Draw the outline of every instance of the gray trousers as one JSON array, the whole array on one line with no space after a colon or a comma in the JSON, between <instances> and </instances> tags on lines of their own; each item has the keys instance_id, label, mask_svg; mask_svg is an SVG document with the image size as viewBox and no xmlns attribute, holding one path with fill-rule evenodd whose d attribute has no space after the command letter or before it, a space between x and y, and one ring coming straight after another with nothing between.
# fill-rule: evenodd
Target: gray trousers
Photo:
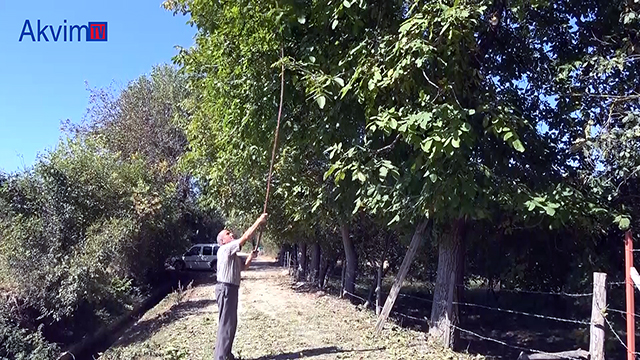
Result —
<instances>
[{"instance_id":1,"label":"gray trousers","mask_svg":"<svg viewBox=\"0 0 640 360\"><path fill-rule=\"evenodd\" d=\"M237 327L237 314L239 287L231 284L223 283L217 283L215 289L216 299L219 311L219 316L217 337L214 356L214 360L226 360L228 356L231 359L231 351Z\"/></svg>"}]
</instances>

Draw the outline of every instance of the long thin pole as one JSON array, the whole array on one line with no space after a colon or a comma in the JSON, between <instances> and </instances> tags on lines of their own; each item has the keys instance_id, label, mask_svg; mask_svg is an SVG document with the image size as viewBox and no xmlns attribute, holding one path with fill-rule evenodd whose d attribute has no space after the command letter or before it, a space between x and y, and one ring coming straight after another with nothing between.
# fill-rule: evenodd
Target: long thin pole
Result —
<instances>
[{"instance_id":1,"label":"long thin pole","mask_svg":"<svg viewBox=\"0 0 640 360\"><path fill-rule=\"evenodd\" d=\"M277 147L279 130L282 111L283 106L284 86L284 62L282 62L281 67L281 84L280 99L277 122L274 139L271 159L268 177L267 184L266 196L263 209L263 213L266 213L270 191L270 187L276 151ZM254 250L258 250L261 241L262 231L259 231L257 241ZM282 43L281 48L281 62L284 58L284 46Z\"/></svg>"},{"instance_id":2,"label":"long thin pole","mask_svg":"<svg viewBox=\"0 0 640 360\"><path fill-rule=\"evenodd\" d=\"M626 283L626 302L627 324L627 360L634 360L635 352L635 336L634 301L634 287L631 275L631 269L633 266L633 248L631 231L628 230L625 235L625 261Z\"/></svg>"}]
</instances>

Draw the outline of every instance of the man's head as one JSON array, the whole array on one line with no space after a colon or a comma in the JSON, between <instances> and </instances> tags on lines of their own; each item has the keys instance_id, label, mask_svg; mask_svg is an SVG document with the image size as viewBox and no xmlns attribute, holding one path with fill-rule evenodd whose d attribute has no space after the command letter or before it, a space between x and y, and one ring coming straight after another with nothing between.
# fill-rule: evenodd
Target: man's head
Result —
<instances>
[{"instance_id":1,"label":"man's head","mask_svg":"<svg viewBox=\"0 0 640 360\"><path fill-rule=\"evenodd\" d=\"M222 229L217 236L217 240L218 244L223 245L228 243L234 240L234 238L233 234L230 230L226 229Z\"/></svg>"}]
</instances>

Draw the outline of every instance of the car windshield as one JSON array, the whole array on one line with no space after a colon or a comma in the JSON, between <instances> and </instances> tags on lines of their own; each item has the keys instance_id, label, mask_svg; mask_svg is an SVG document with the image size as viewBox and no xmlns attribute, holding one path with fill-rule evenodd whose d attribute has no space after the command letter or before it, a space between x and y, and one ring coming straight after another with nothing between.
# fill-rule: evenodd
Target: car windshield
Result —
<instances>
[{"instance_id":1,"label":"car windshield","mask_svg":"<svg viewBox=\"0 0 640 360\"><path fill-rule=\"evenodd\" d=\"M200 247L193 247L187 252L186 252L184 256L200 255Z\"/></svg>"}]
</instances>

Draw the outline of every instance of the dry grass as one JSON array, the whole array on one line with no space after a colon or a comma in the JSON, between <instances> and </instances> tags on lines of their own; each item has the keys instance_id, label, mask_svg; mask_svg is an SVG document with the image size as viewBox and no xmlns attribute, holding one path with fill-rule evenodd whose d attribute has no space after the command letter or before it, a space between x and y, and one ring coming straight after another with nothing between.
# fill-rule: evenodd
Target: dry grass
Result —
<instances>
[{"instance_id":1,"label":"dry grass","mask_svg":"<svg viewBox=\"0 0 640 360\"><path fill-rule=\"evenodd\" d=\"M367 311L359 311L347 301L338 299L319 291L295 290L283 269L259 265L259 269L244 273L240 296L238 331L233 350L235 355L241 359L261 360L316 359L469 359L479 358L440 349L430 344L424 333L400 328L392 324L387 325L380 336L374 335L375 316ZM192 360L212 359L217 321L217 307L214 300L214 284L209 282L184 291L181 301L176 301L180 295L174 293L166 298L142 318L100 358L106 360L157 359L169 360L186 359Z\"/></svg>"}]
</instances>

